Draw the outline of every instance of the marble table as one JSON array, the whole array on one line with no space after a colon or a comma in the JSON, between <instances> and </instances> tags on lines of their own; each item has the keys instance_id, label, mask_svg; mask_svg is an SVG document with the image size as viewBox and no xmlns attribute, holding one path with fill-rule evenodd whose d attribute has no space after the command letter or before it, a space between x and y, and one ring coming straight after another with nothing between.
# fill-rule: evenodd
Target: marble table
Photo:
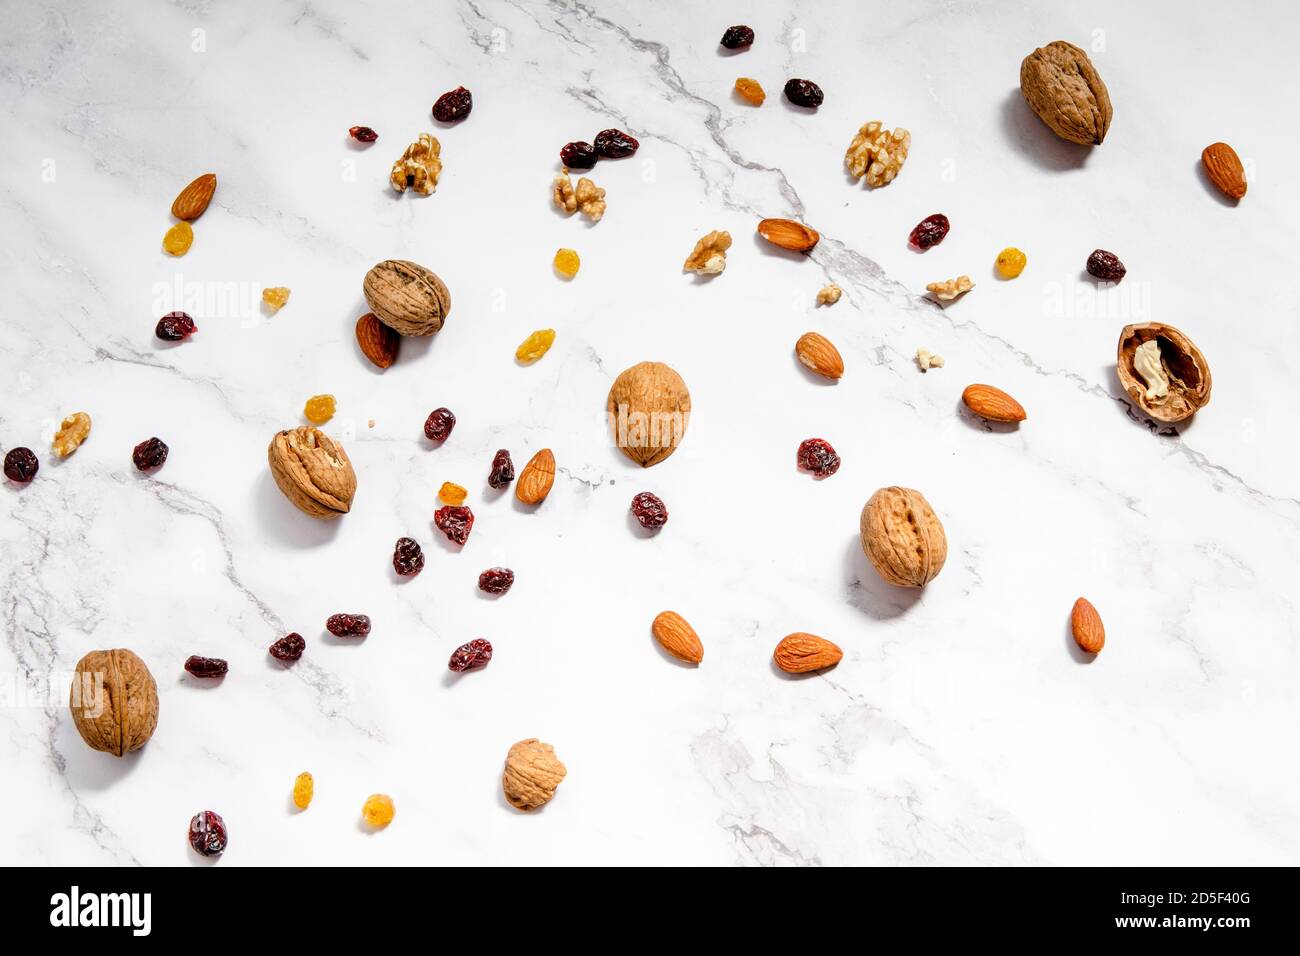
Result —
<instances>
[{"instance_id":1,"label":"marble table","mask_svg":"<svg viewBox=\"0 0 1300 956\"><path fill-rule=\"evenodd\" d=\"M224 815L232 838L221 864L1295 864L1300 861L1297 692L1296 310L1292 293L1300 193L1291 168L1300 137L1278 108L1298 100L1290 60L1295 8L1261 3L1225 32L1217 3L747 3L735 8L621 2L255 3L11 3L1 43L2 446L31 445L43 460L36 481L0 486L3 643L0 647L0 860L23 863L192 865L186 822L204 807ZM88 649L132 647L158 678L159 729L144 750L119 760L84 746L65 707L70 669ZM1169 321L1193 337L1214 370L1213 400L1188 423L1157 427L1124 398L1113 369L1119 329L1138 321ZM322 523L293 510L269 478L266 445L320 391L339 398L328 432L346 444L360 479L351 514ZM381 374L361 357L353 337L366 269L390 256L428 264L449 283L454 307L439 336L405 341L399 363ZM1088 49L1115 101L1106 143L1089 150L1057 140L1026 107L1017 88L1020 59L1054 38ZM873 490L893 483L923 490L948 530L948 565L922 593L883 584L859 549L858 512ZM690 385L695 415L676 455L644 471L614 448L603 412L612 377L643 359L669 362ZM636 156L596 166L609 211L597 225L559 215L547 197L560 145L614 125L641 139ZM554 744L569 776L542 812L518 814L500 796L508 746L533 735ZM893 185L870 191L846 176L841 157L858 125L873 118L912 131L911 157ZM536 511L486 487L489 460L503 446L521 464L547 446L560 463L554 492ZM433 196L395 195L388 166L421 131L440 137L445 170ZM181 185L209 170L221 184L183 259L160 250ZM773 668L772 647L793 630L825 635L845 649L839 667L795 680ZM1199 170L1201 148L1220 138L1238 147L1252 180L1239 206L1219 198ZM442 481L468 485L478 521L464 550L448 547L430 523ZM1029 409L1019 429L990 428L963 411L958 396L969 382L996 383ZM692 621L707 649L702 667L677 666L652 641L650 620L669 607ZM809 329L837 343L848 372L829 387L798 366L791 347ZM806 220L823 238L808 258L769 248L754 232L763 216ZM696 238L716 228L735 236L725 274L703 281L680 270ZM1072 648L1067 615L1080 594L1101 610L1109 643L1092 662ZM832 441L844 467L820 483L795 469L795 447L811 435ZM63 462L48 451L58 420L77 409L94 417L90 440ZM664 497L672 517L659 535L641 534L627 508L642 489ZM456 127L433 123L431 101L461 83L474 91L474 113ZM1119 287L1097 287L1081 271L1094 247L1116 250L1130 271ZM496 645L485 672L449 675L448 652L476 636ZM906 246L913 224L940 210L954 223L945 243L921 255ZM157 316L176 307L194 314L200 333L177 347L152 337ZM375 631L362 643L330 638L322 624L336 610L369 613ZM406 534L425 546L426 570L401 582L389 564L394 540ZM554 350L534 366L515 364L515 345L540 326L559 331ZM923 297L926 283L967 273L977 287L945 310ZM459 415L454 438L435 450L420 434L425 415L442 404ZM816 79L827 99L814 114L779 96L789 76ZM207 687L181 671L191 653L228 658L230 675ZM159 473L136 473L130 448L155 434L172 449ZM370 792L394 796L397 820L380 833L358 821ZM288 630L307 636L307 656L287 671L265 649ZM479 571L512 566L518 583L498 600L476 591ZM1011 244L1029 254L1017 280L998 280L993 258ZM728 54L717 38L737 20L758 33L752 50ZM295 813L289 787L301 769L316 775L316 802ZM736 76L758 77L770 95L757 110L731 92ZM578 249L583 270L567 284L550 267L558 246ZM267 285L291 287L290 304L269 318L257 298ZM920 345L946 357L945 367L922 374L912 358ZM815 308L816 290L832 280L845 290L838 305ZM346 138L357 123L380 131L373 147Z\"/></svg>"}]
</instances>

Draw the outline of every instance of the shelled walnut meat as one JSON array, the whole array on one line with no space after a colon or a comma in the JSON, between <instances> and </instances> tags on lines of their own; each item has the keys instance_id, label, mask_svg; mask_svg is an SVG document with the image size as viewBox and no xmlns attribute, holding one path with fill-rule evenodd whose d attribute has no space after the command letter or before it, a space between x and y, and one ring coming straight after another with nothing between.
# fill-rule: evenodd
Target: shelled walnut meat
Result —
<instances>
[{"instance_id":1,"label":"shelled walnut meat","mask_svg":"<svg viewBox=\"0 0 1300 956\"><path fill-rule=\"evenodd\" d=\"M554 177L552 188L552 198L555 205L569 215L580 210L584 216L594 222L598 222L606 212L605 189L597 186L592 180L586 177L580 177L575 187L567 174Z\"/></svg>"},{"instance_id":2,"label":"shelled walnut meat","mask_svg":"<svg viewBox=\"0 0 1300 956\"><path fill-rule=\"evenodd\" d=\"M336 518L349 511L357 485L356 475L343 447L314 426L302 426L279 432L273 437L268 449L268 460L274 480L287 499L303 512L317 518L327 519Z\"/></svg>"},{"instance_id":3,"label":"shelled walnut meat","mask_svg":"<svg viewBox=\"0 0 1300 956\"><path fill-rule=\"evenodd\" d=\"M1082 145L1098 145L1103 142L1112 119L1112 107L1107 88L1087 55L1082 49L1067 42L1058 40L1034 51L1022 61L1020 80L1022 94L1033 112L1060 138Z\"/></svg>"},{"instance_id":4,"label":"shelled walnut meat","mask_svg":"<svg viewBox=\"0 0 1300 956\"><path fill-rule=\"evenodd\" d=\"M884 580L898 586L921 588L936 577L944 565L947 553L946 537L942 524L923 495L914 489L892 486L877 490L863 507L860 520L860 534L862 547L869 560Z\"/></svg>"},{"instance_id":5,"label":"shelled walnut meat","mask_svg":"<svg viewBox=\"0 0 1300 956\"><path fill-rule=\"evenodd\" d=\"M1118 343L1117 374L1121 384L1131 400L1154 419L1165 422L1180 422L1190 417L1210 400L1212 381L1208 363L1199 348L1179 329L1163 323L1127 325L1123 330Z\"/></svg>"},{"instance_id":6,"label":"shelled walnut meat","mask_svg":"<svg viewBox=\"0 0 1300 956\"><path fill-rule=\"evenodd\" d=\"M870 121L862 126L852 141L845 155L845 164L854 179L860 179L865 175L867 185L874 188L888 184L894 179L907 159L911 138L909 131L900 127L891 132L883 127L881 121Z\"/></svg>"},{"instance_id":7,"label":"shelled walnut meat","mask_svg":"<svg viewBox=\"0 0 1300 956\"><path fill-rule=\"evenodd\" d=\"M363 292L372 313L382 322L402 335L417 336L433 335L440 330L451 307L450 293L444 282L431 270L408 260L384 260L370 269L363 280Z\"/></svg>"},{"instance_id":8,"label":"shelled walnut meat","mask_svg":"<svg viewBox=\"0 0 1300 956\"><path fill-rule=\"evenodd\" d=\"M426 196L434 191L442 170L442 163L440 159L440 142L428 133L420 135L416 141L408 146L401 157L393 165L390 175L390 182L394 190L402 194L408 187Z\"/></svg>"},{"instance_id":9,"label":"shelled walnut meat","mask_svg":"<svg viewBox=\"0 0 1300 956\"><path fill-rule=\"evenodd\" d=\"M691 415L691 397L683 379L674 369L661 362L642 362L622 372L613 383L607 398L607 415L617 446L632 460L645 467L662 462L674 453L684 436Z\"/></svg>"},{"instance_id":10,"label":"shelled walnut meat","mask_svg":"<svg viewBox=\"0 0 1300 956\"><path fill-rule=\"evenodd\" d=\"M93 749L120 757L145 745L156 728L159 709L156 682L142 659L128 649L93 650L81 658L75 669L69 700L73 721L83 740Z\"/></svg>"},{"instance_id":11,"label":"shelled walnut meat","mask_svg":"<svg viewBox=\"0 0 1300 956\"><path fill-rule=\"evenodd\" d=\"M697 241L691 253L685 261L683 267L684 271L699 273L705 275L717 275L724 271L727 263L726 254L732 243L732 238L726 230L714 230L704 236Z\"/></svg>"},{"instance_id":12,"label":"shelled walnut meat","mask_svg":"<svg viewBox=\"0 0 1300 956\"><path fill-rule=\"evenodd\" d=\"M544 805L554 797L556 790L567 774L566 766L556 757L553 746L545 743L536 738L529 738L518 742L511 747L507 756L502 782L503 792L508 802L518 810L531 811Z\"/></svg>"}]
</instances>

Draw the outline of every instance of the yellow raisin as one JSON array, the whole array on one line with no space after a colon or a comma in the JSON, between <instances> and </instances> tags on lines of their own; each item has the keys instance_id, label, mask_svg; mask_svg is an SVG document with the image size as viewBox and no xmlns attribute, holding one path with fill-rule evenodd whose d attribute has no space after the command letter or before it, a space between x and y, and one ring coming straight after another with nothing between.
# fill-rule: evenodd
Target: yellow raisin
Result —
<instances>
[{"instance_id":1,"label":"yellow raisin","mask_svg":"<svg viewBox=\"0 0 1300 956\"><path fill-rule=\"evenodd\" d=\"M999 253L996 262L996 268L1002 277L1009 279L1019 276L1027 264L1027 257L1022 251L1014 247L1007 247Z\"/></svg>"},{"instance_id":2,"label":"yellow raisin","mask_svg":"<svg viewBox=\"0 0 1300 956\"><path fill-rule=\"evenodd\" d=\"M374 827L385 827L393 820L395 813L395 807L392 798L385 794L372 794L364 803L362 813L365 822Z\"/></svg>"},{"instance_id":3,"label":"yellow raisin","mask_svg":"<svg viewBox=\"0 0 1300 956\"><path fill-rule=\"evenodd\" d=\"M467 489L457 484L450 482L444 482L441 486L438 493L438 497L446 504L455 506L461 504L466 500L468 493Z\"/></svg>"},{"instance_id":4,"label":"yellow raisin","mask_svg":"<svg viewBox=\"0 0 1300 956\"><path fill-rule=\"evenodd\" d=\"M304 414L308 421L315 425L320 425L329 421L336 412L336 400L334 396L329 394L314 395L307 400L304 409Z\"/></svg>"},{"instance_id":5,"label":"yellow raisin","mask_svg":"<svg viewBox=\"0 0 1300 956\"><path fill-rule=\"evenodd\" d=\"M555 329L542 329L533 332L521 343L516 352L517 360L524 363L529 363L537 361L551 348L556 336Z\"/></svg>"},{"instance_id":6,"label":"yellow raisin","mask_svg":"<svg viewBox=\"0 0 1300 956\"><path fill-rule=\"evenodd\" d=\"M580 259L578 253L574 250L560 247L554 255L554 267L557 272L566 278L573 278L578 273L580 266Z\"/></svg>"},{"instance_id":7,"label":"yellow raisin","mask_svg":"<svg viewBox=\"0 0 1300 956\"><path fill-rule=\"evenodd\" d=\"M314 782L312 774L308 772L302 772L296 777L293 789L293 802L300 809L307 809L314 795Z\"/></svg>"},{"instance_id":8,"label":"yellow raisin","mask_svg":"<svg viewBox=\"0 0 1300 956\"><path fill-rule=\"evenodd\" d=\"M263 289L262 296L262 301L268 308L271 314L279 311L288 301L290 294L290 290L286 287L272 287Z\"/></svg>"},{"instance_id":9,"label":"yellow raisin","mask_svg":"<svg viewBox=\"0 0 1300 956\"><path fill-rule=\"evenodd\" d=\"M758 106L764 102L766 95L760 83L752 78L742 77L735 80L735 89L745 100L753 105Z\"/></svg>"},{"instance_id":10,"label":"yellow raisin","mask_svg":"<svg viewBox=\"0 0 1300 956\"><path fill-rule=\"evenodd\" d=\"M185 220L170 227L163 238L163 249L172 256L181 256L187 253L193 243L193 231L191 225Z\"/></svg>"},{"instance_id":11,"label":"yellow raisin","mask_svg":"<svg viewBox=\"0 0 1300 956\"><path fill-rule=\"evenodd\" d=\"M64 458L74 452L87 437L91 429L91 420L89 414L82 412L77 412L63 419L60 428L54 437L52 443L53 450L58 457Z\"/></svg>"}]
</instances>

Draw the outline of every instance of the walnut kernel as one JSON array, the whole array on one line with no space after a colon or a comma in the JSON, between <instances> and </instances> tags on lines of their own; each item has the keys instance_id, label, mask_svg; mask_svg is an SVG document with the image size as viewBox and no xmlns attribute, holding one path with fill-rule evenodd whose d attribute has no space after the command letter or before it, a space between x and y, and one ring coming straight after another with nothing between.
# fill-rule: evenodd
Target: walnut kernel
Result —
<instances>
[{"instance_id":1,"label":"walnut kernel","mask_svg":"<svg viewBox=\"0 0 1300 956\"><path fill-rule=\"evenodd\" d=\"M838 285L831 283L819 290L816 296L816 303L819 305L832 305L839 301L842 295L842 290Z\"/></svg>"},{"instance_id":2,"label":"walnut kernel","mask_svg":"<svg viewBox=\"0 0 1300 956\"><path fill-rule=\"evenodd\" d=\"M916 352L916 360L918 365L923 372L927 372L929 369L943 367L945 363L943 356L932 353L927 349L923 347L919 347Z\"/></svg>"},{"instance_id":3,"label":"walnut kernel","mask_svg":"<svg viewBox=\"0 0 1300 956\"><path fill-rule=\"evenodd\" d=\"M91 429L91 420L89 414L82 412L77 412L63 419L61 426L52 441L52 449L58 457L65 458L77 449L88 436Z\"/></svg>"},{"instance_id":4,"label":"walnut kernel","mask_svg":"<svg viewBox=\"0 0 1300 956\"><path fill-rule=\"evenodd\" d=\"M724 271L726 264L726 252L733 242L729 232L715 230L698 240L691 254L685 262L683 267L685 271L697 272L707 275L717 275Z\"/></svg>"},{"instance_id":5,"label":"walnut kernel","mask_svg":"<svg viewBox=\"0 0 1300 956\"><path fill-rule=\"evenodd\" d=\"M945 302L953 300L974 288L969 276L963 275L947 281L931 283L926 286L927 291L934 295L938 300Z\"/></svg>"},{"instance_id":6,"label":"walnut kernel","mask_svg":"<svg viewBox=\"0 0 1300 956\"><path fill-rule=\"evenodd\" d=\"M552 186L552 196L554 204L569 214L579 211L593 222L599 221L606 211L605 190L586 177L580 177L575 187L566 174L555 177Z\"/></svg>"},{"instance_id":7,"label":"walnut kernel","mask_svg":"<svg viewBox=\"0 0 1300 956\"><path fill-rule=\"evenodd\" d=\"M434 191L442 170L439 141L429 133L420 134L417 141L408 146L399 160L393 164L390 181L394 189L400 193L410 187L419 193L427 195Z\"/></svg>"},{"instance_id":8,"label":"walnut kernel","mask_svg":"<svg viewBox=\"0 0 1300 956\"><path fill-rule=\"evenodd\" d=\"M891 132L883 128L880 121L872 121L863 125L855 136L845 155L845 164L854 178L861 178L865 173L867 185L873 187L882 186L892 181L901 169L907 157L910 146L910 132L900 127Z\"/></svg>"}]
</instances>

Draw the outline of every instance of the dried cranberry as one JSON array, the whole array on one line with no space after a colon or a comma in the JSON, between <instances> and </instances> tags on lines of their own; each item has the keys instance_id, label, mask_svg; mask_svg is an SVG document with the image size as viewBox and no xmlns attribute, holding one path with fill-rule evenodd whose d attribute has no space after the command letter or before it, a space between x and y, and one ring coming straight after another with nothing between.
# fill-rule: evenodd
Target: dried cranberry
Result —
<instances>
[{"instance_id":1,"label":"dried cranberry","mask_svg":"<svg viewBox=\"0 0 1300 956\"><path fill-rule=\"evenodd\" d=\"M434 118L440 122L452 122L462 119L470 114L473 105L471 92L462 86L441 95L432 108Z\"/></svg>"},{"instance_id":2,"label":"dried cranberry","mask_svg":"<svg viewBox=\"0 0 1300 956\"><path fill-rule=\"evenodd\" d=\"M445 441L450 435L456 423L456 417L448 408L440 407L429 414L424 426L424 433L429 440L441 443Z\"/></svg>"},{"instance_id":3,"label":"dried cranberry","mask_svg":"<svg viewBox=\"0 0 1300 956\"><path fill-rule=\"evenodd\" d=\"M824 93L818 85L810 80L800 79L789 79L785 85L784 93L787 99L792 103L799 106L811 108L819 107L824 102Z\"/></svg>"},{"instance_id":4,"label":"dried cranberry","mask_svg":"<svg viewBox=\"0 0 1300 956\"><path fill-rule=\"evenodd\" d=\"M371 143L377 140L378 136L377 132L371 128L366 126L354 126L349 129L349 135L353 138L360 142L367 143Z\"/></svg>"},{"instance_id":5,"label":"dried cranberry","mask_svg":"<svg viewBox=\"0 0 1300 956\"><path fill-rule=\"evenodd\" d=\"M628 134L616 129L612 128L600 131L594 139L594 149L598 156L612 159L623 158L634 154L639 147L639 141Z\"/></svg>"},{"instance_id":6,"label":"dried cranberry","mask_svg":"<svg viewBox=\"0 0 1300 956\"><path fill-rule=\"evenodd\" d=\"M474 515L470 508L463 506L445 506L438 509L435 513L434 520L437 527L453 542L461 545L465 544L471 532L474 521Z\"/></svg>"},{"instance_id":7,"label":"dried cranberry","mask_svg":"<svg viewBox=\"0 0 1300 956\"><path fill-rule=\"evenodd\" d=\"M214 812L205 810L195 815L189 823L189 843L195 851L204 856L213 856L221 854L226 848L228 840L226 827L221 816Z\"/></svg>"},{"instance_id":8,"label":"dried cranberry","mask_svg":"<svg viewBox=\"0 0 1300 956\"><path fill-rule=\"evenodd\" d=\"M459 647L451 654L448 664L449 670L456 672L463 672L467 670L486 666L491 660L493 651L492 646L487 640L479 638L471 641Z\"/></svg>"},{"instance_id":9,"label":"dried cranberry","mask_svg":"<svg viewBox=\"0 0 1300 956\"><path fill-rule=\"evenodd\" d=\"M923 250L927 249L942 242L950 230L950 223L945 214L933 214L923 219L911 232L909 236L909 242Z\"/></svg>"},{"instance_id":10,"label":"dried cranberry","mask_svg":"<svg viewBox=\"0 0 1300 956\"><path fill-rule=\"evenodd\" d=\"M15 447L5 455L3 469L5 476L14 482L23 483L30 481L36 474L39 468L39 459L28 447Z\"/></svg>"},{"instance_id":11,"label":"dried cranberry","mask_svg":"<svg viewBox=\"0 0 1300 956\"><path fill-rule=\"evenodd\" d=\"M728 28L721 37L720 44L727 49L736 49L750 46L754 42L755 36L753 29L744 25L735 25Z\"/></svg>"},{"instance_id":12,"label":"dried cranberry","mask_svg":"<svg viewBox=\"0 0 1300 956\"><path fill-rule=\"evenodd\" d=\"M289 634L273 643L269 648L269 653L278 660L289 662L299 660L304 652L306 643L303 637L296 632Z\"/></svg>"},{"instance_id":13,"label":"dried cranberry","mask_svg":"<svg viewBox=\"0 0 1300 956\"><path fill-rule=\"evenodd\" d=\"M223 659L204 657L195 655L188 658L184 664L184 669L193 676L199 678L216 678L224 676L228 671L228 662Z\"/></svg>"},{"instance_id":14,"label":"dried cranberry","mask_svg":"<svg viewBox=\"0 0 1300 956\"><path fill-rule=\"evenodd\" d=\"M592 144L580 141L574 141L566 144L560 151L560 157L565 166L574 169L588 169L595 165L598 158L595 148Z\"/></svg>"},{"instance_id":15,"label":"dried cranberry","mask_svg":"<svg viewBox=\"0 0 1300 956\"><path fill-rule=\"evenodd\" d=\"M156 337L165 341L180 341L186 338L197 330L195 322L187 313L176 311L164 315L157 324L155 331Z\"/></svg>"},{"instance_id":16,"label":"dried cranberry","mask_svg":"<svg viewBox=\"0 0 1300 956\"><path fill-rule=\"evenodd\" d=\"M327 630L332 634L339 637L365 637L370 633L371 625L369 617L363 614L338 613L329 617L326 623Z\"/></svg>"},{"instance_id":17,"label":"dried cranberry","mask_svg":"<svg viewBox=\"0 0 1300 956\"><path fill-rule=\"evenodd\" d=\"M662 527L668 521L668 512L664 503L657 495L649 492L643 492L634 496L631 503L631 511L643 528L648 529L656 529Z\"/></svg>"},{"instance_id":18,"label":"dried cranberry","mask_svg":"<svg viewBox=\"0 0 1300 956\"><path fill-rule=\"evenodd\" d=\"M1126 268L1115 254L1105 250L1097 249L1092 252L1086 263L1086 269L1089 274L1103 281L1118 282L1126 275Z\"/></svg>"},{"instance_id":19,"label":"dried cranberry","mask_svg":"<svg viewBox=\"0 0 1300 956\"><path fill-rule=\"evenodd\" d=\"M514 582L514 574L512 570L500 567L493 567L481 573L478 580L478 587L484 592L494 594L504 594L510 589Z\"/></svg>"},{"instance_id":20,"label":"dried cranberry","mask_svg":"<svg viewBox=\"0 0 1300 956\"><path fill-rule=\"evenodd\" d=\"M508 450L500 449L495 454L488 479L490 486L495 489L506 488L515 477L515 470Z\"/></svg>"},{"instance_id":21,"label":"dried cranberry","mask_svg":"<svg viewBox=\"0 0 1300 956\"><path fill-rule=\"evenodd\" d=\"M397 540L392 560L394 568L397 574L403 576L412 576L417 574L423 569L425 562L425 557L419 543L409 537L402 537Z\"/></svg>"},{"instance_id":22,"label":"dried cranberry","mask_svg":"<svg viewBox=\"0 0 1300 956\"><path fill-rule=\"evenodd\" d=\"M168 446L156 436L134 446L132 457L133 463L138 470L145 471L161 467L166 461L169 451Z\"/></svg>"},{"instance_id":23,"label":"dried cranberry","mask_svg":"<svg viewBox=\"0 0 1300 956\"><path fill-rule=\"evenodd\" d=\"M838 471L841 463L841 459L830 444L822 438L812 438L801 443L798 450L798 461L799 467L812 473L820 479L832 475Z\"/></svg>"}]
</instances>

